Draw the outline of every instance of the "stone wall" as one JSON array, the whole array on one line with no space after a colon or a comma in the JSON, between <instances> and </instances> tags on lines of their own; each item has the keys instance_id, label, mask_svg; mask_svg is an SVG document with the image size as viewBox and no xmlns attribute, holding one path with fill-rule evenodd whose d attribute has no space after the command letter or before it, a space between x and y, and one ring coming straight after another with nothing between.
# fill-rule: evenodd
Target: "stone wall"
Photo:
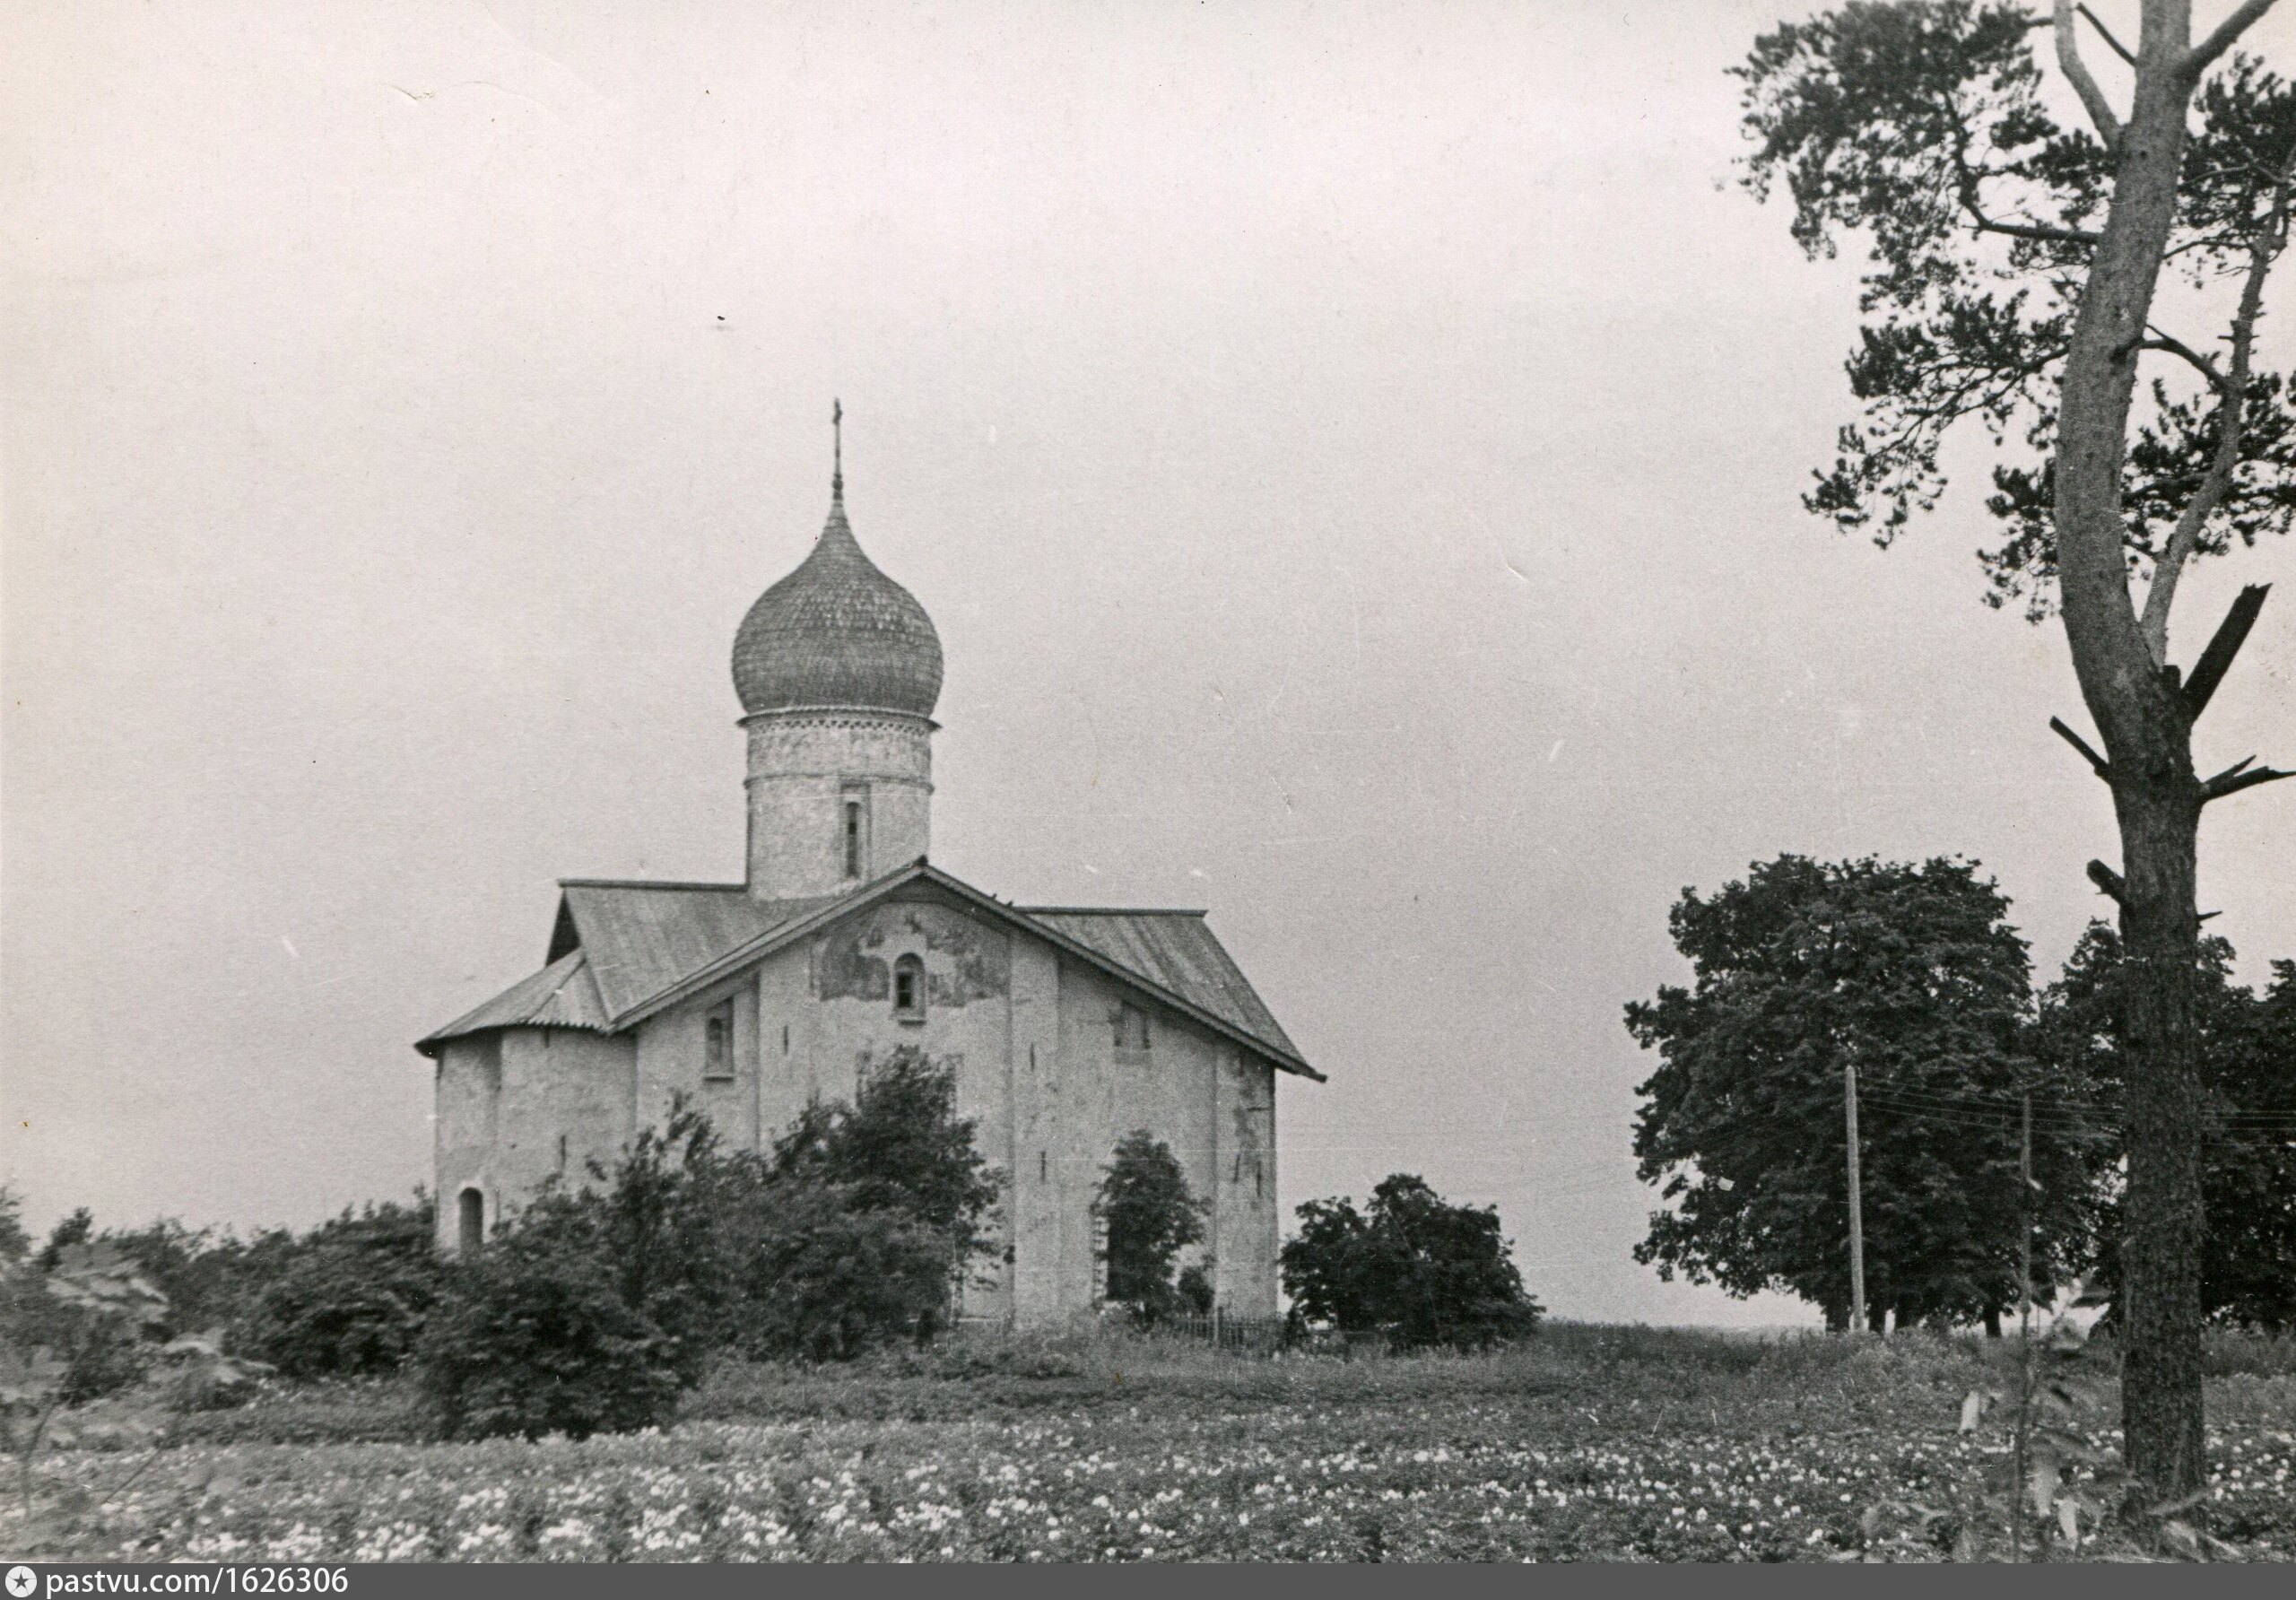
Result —
<instances>
[{"instance_id":1,"label":"stone wall","mask_svg":"<svg viewBox=\"0 0 2296 1600\"><path fill-rule=\"evenodd\" d=\"M926 718L857 711L762 713L744 719L749 739L747 883L763 900L831 895L928 854L931 785L930 723ZM844 808L849 801L862 804L863 825L858 873L847 874Z\"/></svg>"},{"instance_id":2,"label":"stone wall","mask_svg":"<svg viewBox=\"0 0 2296 1600\"><path fill-rule=\"evenodd\" d=\"M590 1159L611 1163L636 1134L634 1041L576 1030L521 1028L448 1043L439 1063L436 1129L439 1238L442 1248L454 1249L459 1195L475 1187L485 1196L485 1220L490 1231L507 1208L515 1211L547 1177L561 1172L578 1183Z\"/></svg>"}]
</instances>

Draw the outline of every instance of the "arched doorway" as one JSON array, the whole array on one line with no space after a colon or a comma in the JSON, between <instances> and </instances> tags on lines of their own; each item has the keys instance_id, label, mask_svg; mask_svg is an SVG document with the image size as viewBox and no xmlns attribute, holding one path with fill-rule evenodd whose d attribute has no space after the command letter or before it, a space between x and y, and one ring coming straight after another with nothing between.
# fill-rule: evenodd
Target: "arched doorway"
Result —
<instances>
[{"instance_id":1,"label":"arched doorway","mask_svg":"<svg viewBox=\"0 0 2296 1600\"><path fill-rule=\"evenodd\" d=\"M481 1249L484 1236L484 1202L483 1193L475 1187L462 1190L458 1199L458 1252L465 1256L474 1255Z\"/></svg>"}]
</instances>

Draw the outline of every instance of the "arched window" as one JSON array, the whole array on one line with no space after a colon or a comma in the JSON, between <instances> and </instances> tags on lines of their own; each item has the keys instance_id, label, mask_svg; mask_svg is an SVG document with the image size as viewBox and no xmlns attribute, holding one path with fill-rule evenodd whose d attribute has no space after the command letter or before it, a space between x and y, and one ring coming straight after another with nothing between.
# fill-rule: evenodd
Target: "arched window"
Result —
<instances>
[{"instance_id":1,"label":"arched window","mask_svg":"<svg viewBox=\"0 0 2296 1600\"><path fill-rule=\"evenodd\" d=\"M484 1200L482 1191L474 1187L464 1188L458 1198L458 1252L465 1257L474 1255L483 1248L484 1234Z\"/></svg>"},{"instance_id":2,"label":"arched window","mask_svg":"<svg viewBox=\"0 0 2296 1600\"><path fill-rule=\"evenodd\" d=\"M733 1052L734 1019L732 1001L727 1001L714 1008L705 1019L703 1077L707 1081L728 1081L735 1077Z\"/></svg>"},{"instance_id":3,"label":"arched window","mask_svg":"<svg viewBox=\"0 0 2296 1600\"><path fill-rule=\"evenodd\" d=\"M893 1007L896 1015L905 1018L922 1020L926 1005L926 978L922 961L918 955L911 953L899 957L894 965L892 978Z\"/></svg>"}]
</instances>

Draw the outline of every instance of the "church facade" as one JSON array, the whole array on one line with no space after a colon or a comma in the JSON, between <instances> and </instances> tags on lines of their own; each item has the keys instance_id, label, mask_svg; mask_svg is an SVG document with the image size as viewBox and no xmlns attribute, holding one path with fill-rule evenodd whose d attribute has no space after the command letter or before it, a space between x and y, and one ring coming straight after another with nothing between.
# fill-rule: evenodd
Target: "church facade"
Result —
<instances>
[{"instance_id":1,"label":"church facade","mask_svg":"<svg viewBox=\"0 0 2296 1600\"><path fill-rule=\"evenodd\" d=\"M747 739L748 836L744 882L719 884L564 879L543 969L417 1044L435 1062L435 1177L442 1249L467 1250L553 1174L579 1183L592 1160L607 1162L682 1099L707 1112L727 1146L763 1149L814 1099L851 1099L874 1062L911 1045L953 1069L958 1107L1004 1188L992 1224L998 1244L974 1262L959 1291L961 1316L1020 1326L1051 1324L1095 1309L1106 1286L1097 1195L1118 1141L1140 1129L1169 1144L1205 1209L1205 1240L1181 1258L1208 1265L1217 1303L1233 1317L1276 1312L1275 1074L1318 1080L1197 911L1013 905L960 881L929 863L932 718L944 672L940 639L919 603L863 553L847 520L839 464L826 525L805 561L754 603L735 637L732 668Z\"/></svg>"}]
</instances>

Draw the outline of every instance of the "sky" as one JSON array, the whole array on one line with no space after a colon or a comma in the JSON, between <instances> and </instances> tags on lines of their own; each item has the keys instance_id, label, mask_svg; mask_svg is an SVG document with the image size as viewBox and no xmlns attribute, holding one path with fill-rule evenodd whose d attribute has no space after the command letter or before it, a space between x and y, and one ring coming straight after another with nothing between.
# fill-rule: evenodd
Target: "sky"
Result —
<instances>
[{"instance_id":1,"label":"sky","mask_svg":"<svg viewBox=\"0 0 2296 1600\"><path fill-rule=\"evenodd\" d=\"M427 1179L430 1069L411 1042L539 965L562 875L740 878L744 756L727 651L750 601L804 557L827 509L830 400L843 400L848 509L864 548L926 605L944 643L934 856L961 878L1018 902L1198 906L1327 1083L1283 1085L1279 1186L1286 1206L1415 1170L1452 1197L1498 1206L1532 1292L1569 1317L1751 1325L1806 1320L1796 1302L1660 1282L1630 1256L1653 1204L1629 1152L1635 1087L1649 1072L1621 1008L1689 974L1665 935L1668 906L1776 854L1974 857L2000 882L2046 975L2102 907L2081 866L2116 849L2107 793L2046 727L2053 712L2086 727L2060 633L1982 605L1983 453L1960 450L1946 501L1886 553L1805 515L1797 498L1849 410L1856 261L1812 263L1736 182L1735 62L1789 1L1505 4L305 4L153 6L78 0L10 5L0 31L0 1167L37 1227L83 1204L103 1223L300 1224ZM2187 578L2172 653L2187 661L2239 581L2283 581L2198 738L2201 767L2296 756L2296 547L2283 541ZM2292 785L2211 808L2201 891L2253 983L2296 947ZM2275 16L2256 42L2296 62L2296 23ZM2285 272L2266 355L2289 361Z\"/></svg>"}]
</instances>

